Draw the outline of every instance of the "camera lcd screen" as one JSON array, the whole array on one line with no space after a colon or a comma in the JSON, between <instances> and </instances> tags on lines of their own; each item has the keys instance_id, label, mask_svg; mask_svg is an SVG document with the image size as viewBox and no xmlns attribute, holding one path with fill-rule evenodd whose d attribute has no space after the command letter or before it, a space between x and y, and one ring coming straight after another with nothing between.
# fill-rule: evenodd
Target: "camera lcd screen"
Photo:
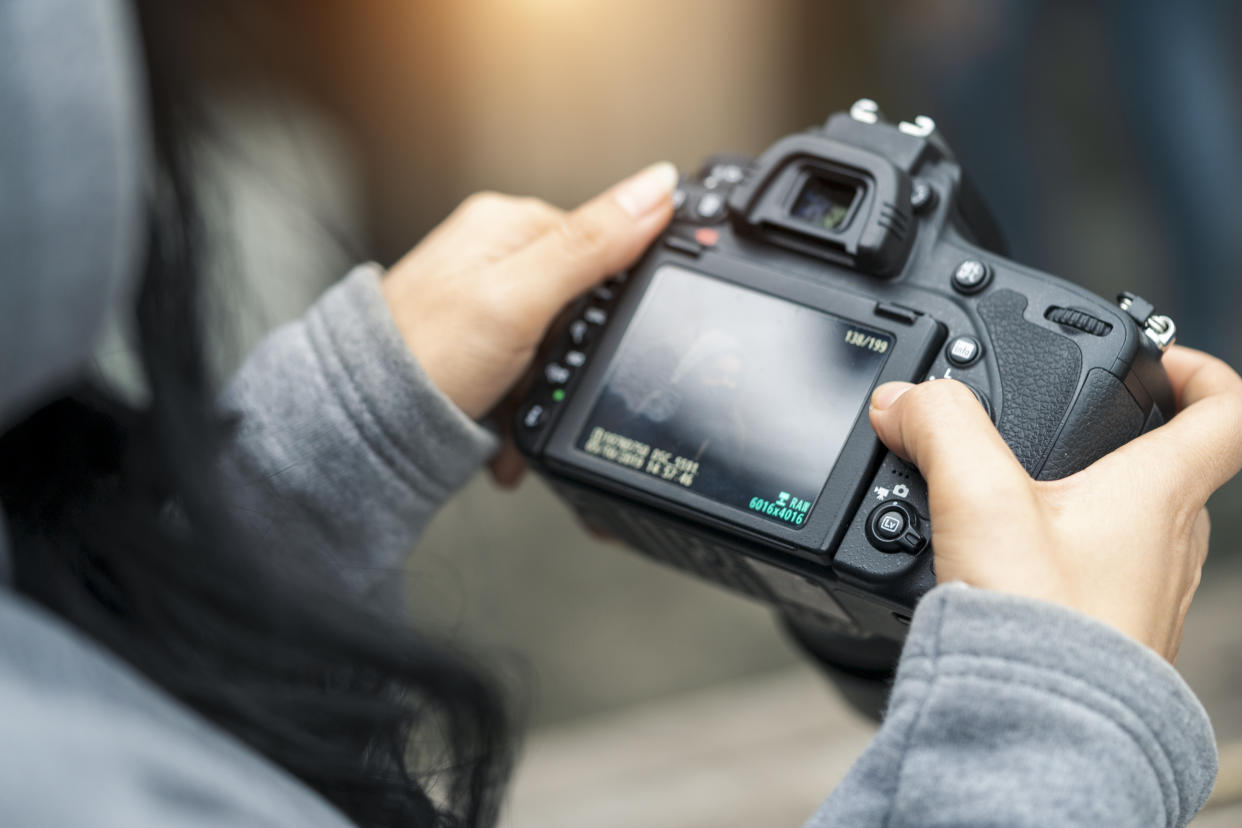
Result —
<instances>
[{"instance_id":1,"label":"camera lcd screen","mask_svg":"<svg viewBox=\"0 0 1242 828\"><path fill-rule=\"evenodd\" d=\"M807 180L793 205L792 212L794 217L823 229L833 231L841 229L848 221L850 212L858 193L856 186L826 178L812 177Z\"/></svg>"},{"instance_id":2,"label":"camera lcd screen","mask_svg":"<svg viewBox=\"0 0 1242 828\"><path fill-rule=\"evenodd\" d=\"M864 406L892 346L893 337L845 319L674 266L664 266L655 275L610 364L604 386L575 445L585 453L640 472L673 487L795 528L803 525Z\"/></svg>"}]
</instances>

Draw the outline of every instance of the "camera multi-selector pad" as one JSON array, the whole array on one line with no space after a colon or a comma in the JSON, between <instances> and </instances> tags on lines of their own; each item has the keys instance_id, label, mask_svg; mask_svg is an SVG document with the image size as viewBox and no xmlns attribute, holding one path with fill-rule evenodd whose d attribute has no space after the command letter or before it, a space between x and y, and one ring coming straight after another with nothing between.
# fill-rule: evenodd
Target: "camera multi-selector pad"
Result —
<instances>
[{"instance_id":1,"label":"camera multi-selector pad","mask_svg":"<svg viewBox=\"0 0 1242 828\"><path fill-rule=\"evenodd\" d=\"M1176 333L1172 322L1132 293L1110 303L1066 281L1005 259L1000 232L929 118L891 125L865 100L816 129L779 140L758 158L717 155L679 185L672 225L632 269L584 297L547 341L535 386L513 425L520 449L584 520L654 558L772 605L804 641L813 638L820 654L851 669L880 669L892 659L917 599L934 584L926 487L915 469L882 448L865 417L870 392L881 381L960 380L970 388L1028 473L1043 480L1067 476L1172 415L1172 393L1159 360Z\"/></svg>"}]
</instances>

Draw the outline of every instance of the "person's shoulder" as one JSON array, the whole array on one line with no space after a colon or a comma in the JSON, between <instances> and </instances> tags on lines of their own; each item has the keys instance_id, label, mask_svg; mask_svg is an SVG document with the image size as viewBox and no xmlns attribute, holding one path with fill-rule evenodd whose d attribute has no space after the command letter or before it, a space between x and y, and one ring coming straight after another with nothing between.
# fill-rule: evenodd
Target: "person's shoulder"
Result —
<instances>
[{"instance_id":1,"label":"person's shoulder","mask_svg":"<svg viewBox=\"0 0 1242 828\"><path fill-rule=\"evenodd\" d=\"M338 812L297 780L201 718L59 618L8 589L0 588L0 745L0 822L11 825L90 825L135 828L160 825L272 825L343 826L348 824Z\"/></svg>"}]
</instances>

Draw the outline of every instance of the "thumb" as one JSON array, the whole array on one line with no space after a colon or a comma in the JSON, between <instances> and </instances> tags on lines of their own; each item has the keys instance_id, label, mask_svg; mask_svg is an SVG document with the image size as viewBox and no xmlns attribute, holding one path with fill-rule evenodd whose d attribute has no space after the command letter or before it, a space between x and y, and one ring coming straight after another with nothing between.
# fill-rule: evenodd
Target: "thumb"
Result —
<instances>
[{"instance_id":1,"label":"thumb","mask_svg":"<svg viewBox=\"0 0 1242 828\"><path fill-rule=\"evenodd\" d=\"M629 266L667 223L673 213L672 194L678 182L678 172L671 163L661 162L648 167L567 214L546 232L507 261L519 294L532 304L531 311L549 317L558 312L567 302L605 277Z\"/></svg>"},{"instance_id":2,"label":"thumb","mask_svg":"<svg viewBox=\"0 0 1242 828\"><path fill-rule=\"evenodd\" d=\"M999 494L1027 484L1030 479L994 426L983 407L966 386L956 381L942 379L915 385L907 383L887 383L878 387L872 396L869 414L875 433L890 450L915 464L926 481L933 501L987 503Z\"/></svg>"}]
</instances>

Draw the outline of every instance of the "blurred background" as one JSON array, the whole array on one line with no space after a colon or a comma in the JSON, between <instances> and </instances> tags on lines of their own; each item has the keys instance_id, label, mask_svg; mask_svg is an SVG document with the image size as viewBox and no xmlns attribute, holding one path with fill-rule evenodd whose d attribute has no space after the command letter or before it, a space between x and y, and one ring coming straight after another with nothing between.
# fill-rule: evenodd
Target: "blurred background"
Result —
<instances>
[{"instance_id":1,"label":"blurred background","mask_svg":"<svg viewBox=\"0 0 1242 828\"><path fill-rule=\"evenodd\" d=\"M932 115L991 204L1017 258L1111 296L1126 288L1140 293L1178 320L1180 339L1240 363L1242 348L1235 317L1242 305L1242 240L1234 201L1242 194L1242 124L1236 3L1186 0L823 2L812 0L509 0L301 2L272 0L261 4L218 4L203 12L198 65L213 90L202 177L215 227L222 319L218 365L224 375L268 328L299 313L355 260L394 261L468 194L481 188L531 194L570 207L647 163L666 158L689 170L715 150L752 152L865 96L877 98L892 119ZM764 610L588 537L538 480L504 494L480 476L436 518L403 574L418 621L510 664L532 729L507 818L507 825L799 825L838 780L872 732L781 636ZM1236 602L1242 576L1242 488L1235 482L1214 498L1213 556L1188 628L1180 666L1213 715L1222 749L1222 774L1212 805L1196 825L1242 825L1242 628Z\"/></svg>"}]
</instances>

